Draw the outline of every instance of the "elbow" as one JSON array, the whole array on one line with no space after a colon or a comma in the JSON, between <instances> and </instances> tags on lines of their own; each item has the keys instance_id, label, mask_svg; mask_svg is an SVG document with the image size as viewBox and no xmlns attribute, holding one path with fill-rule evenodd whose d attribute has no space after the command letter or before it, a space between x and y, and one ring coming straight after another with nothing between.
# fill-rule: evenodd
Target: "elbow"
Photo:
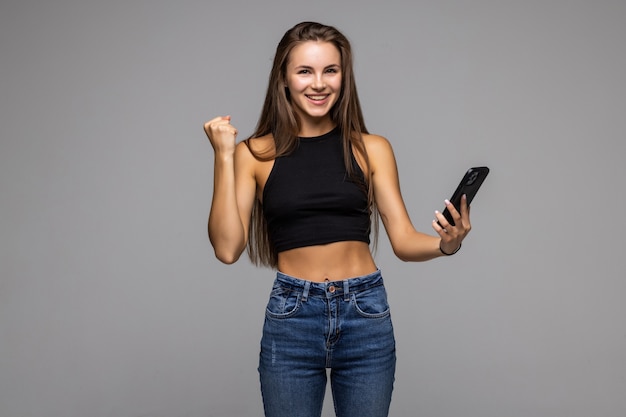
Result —
<instances>
[{"instance_id":1,"label":"elbow","mask_svg":"<svg viewBox=\"0 0 626 417\"><path fill-rule=\"evenodd\" d=\"M408 262L411 260L409 254L404 251L400 248L392 244L392 249L395 256L400 260L404 262Z\"/></svg>"},{"instance_id":2,"label":"elbow","mask_svg":"<svg viewBox=\"0 0 626 417\"><path fill-rule=\"evenodd\" d=\"M240 258L242 251L237 252L233 251L221 251L216 249L215 251L215 255L218 260L223 263L229 265L233 264Z\"/></svg>"},{"instance_id":3,"label":"elbow","mask_svg":"<svg viewBox=\"0 0 626 417\"><path fill-rule=\"evenodd\" d=\"M238 257L230 257L216 256L218 260L224 264L229 265L231 265L235 263L238 259Z\"/></svg>"},{"instance_id":4,"label":"elbow","mask_svg":"<svg viewBox=\"0 0 626 417\"><path fill-rule=\"evenodd\" d=\"M399 251L395 251L394 249L394 253L396 257L400 260L404 262L410 262L412 259L410 257L403 253Z\"/></svg>"},{"instance_id":5,"label":"elbow","mask_svg":"<svg viewBox=\"0 0 626 417\"><path fill-rule=\"evenodd\" d=\"M209 240L213 248L215 257L221 262L228 265L235 263L238 260L245 249L247 243L243 242L237 243L221 239L217 236L212 235L209 230Z\"/></svg>"}]
</instances>

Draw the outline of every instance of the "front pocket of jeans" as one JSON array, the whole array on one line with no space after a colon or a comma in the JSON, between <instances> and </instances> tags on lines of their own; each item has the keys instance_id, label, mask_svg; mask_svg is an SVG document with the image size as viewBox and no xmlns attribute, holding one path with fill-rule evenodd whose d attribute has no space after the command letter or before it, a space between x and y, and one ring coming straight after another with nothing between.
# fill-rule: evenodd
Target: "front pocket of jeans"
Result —
<instances>
[{"instance_id":1,"label":"front pocket of jeans","mask_svg":"<svg viewBox=\"0 0 626 417\"><path fill-rule=\"evenodd\" d=\"M279 287L272 290L266 309L266 313L269 317L276 318L286 318L292 316L299 308L301 300L301 293L293 290Z\"/></svg>"},{"instance_id":2,"label":"front pocket of jeans","mask_svg":"<svg viewBox=\"0 0 626 417\"><path fill-rule=\"evenodd\" d=\"M352 300L356 310L361 316L368 318L378 318L388 316L390 313L390 308L388 304L386 292L383 286L380 286L373 288L354 294Z\"/></svg>"}]
</instances>

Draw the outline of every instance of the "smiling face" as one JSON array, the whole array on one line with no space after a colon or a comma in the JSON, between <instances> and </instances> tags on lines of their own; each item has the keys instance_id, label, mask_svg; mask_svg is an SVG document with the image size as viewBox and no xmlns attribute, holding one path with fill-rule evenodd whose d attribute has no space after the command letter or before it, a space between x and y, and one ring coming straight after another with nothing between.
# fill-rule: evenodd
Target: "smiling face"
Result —
<instances>
[{"instance_id":1,"label":"smiling face","mask_svg":"<svg viewBox=\"0 0 626 417\"><path fill-rule=\"evenodd\" d=\"M318 125L330 121L330 110L337 101L341 91L342 83L341 58L339 50L331 42L315 41L307 41L296 46L291 50L287 65L285 82L288 89L292 104L303 125L312 124Z\"/></svg>"}]
</instances>

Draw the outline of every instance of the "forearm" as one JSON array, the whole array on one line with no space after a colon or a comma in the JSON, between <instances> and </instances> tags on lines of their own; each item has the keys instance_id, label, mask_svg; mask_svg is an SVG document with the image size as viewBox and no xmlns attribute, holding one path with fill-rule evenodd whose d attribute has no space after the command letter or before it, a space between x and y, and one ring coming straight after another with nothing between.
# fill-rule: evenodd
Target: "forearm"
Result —
<instances>
[{"instance_id":1,"label":"forearm","mask_svg":"<svg viewBox=\"0 0 626 417\"><path fill-rule=\"evenodd\" d=\"M210 241L215 251L216 257L224 263L232 263L237 260L245 248L246 238L237 203L235 181L234 158L232 154L226 155L216 154L214 166L214 183L212 203L208 221L208 232Z\"/></svg>"},{"instance_id":2,"label":"forearm","mask_svg":"<svg viewBox=\"0 0 626 417\"><path fill-rule=\"evenodd\" d=\"M396 256L403 261L408 262L421 262L430 260L439 257L443 255L440 249L440 238L413 230L403 233L401 238L391 243Z\"/></svg>"}]
</instances>

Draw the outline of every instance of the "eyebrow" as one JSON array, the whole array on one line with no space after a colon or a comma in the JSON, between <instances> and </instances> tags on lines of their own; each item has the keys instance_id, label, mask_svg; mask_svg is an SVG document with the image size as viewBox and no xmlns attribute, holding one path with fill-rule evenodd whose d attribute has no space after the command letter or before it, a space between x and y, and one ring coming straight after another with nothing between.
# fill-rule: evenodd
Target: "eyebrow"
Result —
<instances>
[{"instance_id":1,"label":"eyebrow","mask_svg":"<svg viewBox=\"0 0 626 417\"><path fill-rule=\"evenodd\" d=\"M341 65L339 64L331 64L324 67L324 69L335 68L341 68ZM295 67L297 69L314 69L314 67L307 65L300 65Z\"/></svg>"}]
</instances>

